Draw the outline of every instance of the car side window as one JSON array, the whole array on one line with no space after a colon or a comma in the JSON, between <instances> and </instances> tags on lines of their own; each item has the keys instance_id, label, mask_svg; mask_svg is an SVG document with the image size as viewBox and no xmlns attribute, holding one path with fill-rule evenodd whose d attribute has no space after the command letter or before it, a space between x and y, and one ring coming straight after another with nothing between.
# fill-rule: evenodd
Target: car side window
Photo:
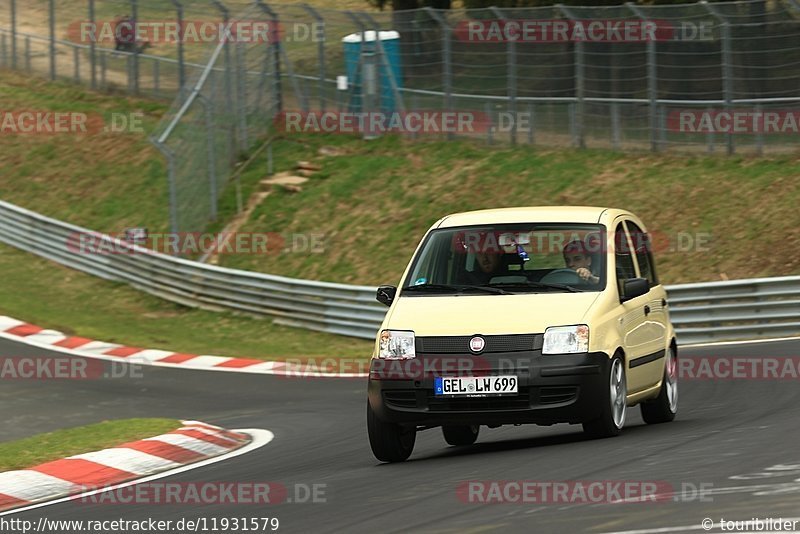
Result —
<instances>
[{"instance_id":1,"label":"car side window","mask_svg":"<svg viewBox=\"0 0 800 534\"><path fill-rule=\"evenodd\" d=\"M623 223L619 223L615 231L614 243L615 251L616 274L619 294L623 296L623 285L625 280L636 277L634 262L627 239L627 237Z\"/></svg>"},{"instance_id":2,"label":"car side window","mask_svg":"<svg viewBox=\"0 0 800 534\"><path fill-rule=\"evenodd\" d=\"M650 238L640 227L631 221L626 221L634 252L640 272L640 276L647 279L651 287L657 285L657 278L655 273L652 255L652 248Z\"/></svg>"}]
</instances>

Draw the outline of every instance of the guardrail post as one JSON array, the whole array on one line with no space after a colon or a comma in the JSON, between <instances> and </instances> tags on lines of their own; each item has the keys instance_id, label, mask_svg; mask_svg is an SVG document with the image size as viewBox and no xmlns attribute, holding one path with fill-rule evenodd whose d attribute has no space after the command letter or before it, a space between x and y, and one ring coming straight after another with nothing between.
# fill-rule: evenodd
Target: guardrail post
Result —
<instances>
[{"instance_id":1,"label":"guardrail post","mask_svg":"<svg viewBox=\"0 0 800 534\"><path fill-rule=\"evenodd\" d=\"M651 150L656 153L659 149L659 144L657 104L658 94L656 41L653 39L648 39L646 45L647 49L648 87L650 132ZM631 2L624 4L639 18L645 22L649 22L650 19L643 13L641 9Z\"/></svg>"},{"instance_id":2,"label":"guardrail post","mask_svg":"<svg viewBox=\"0 0 800 534\"><path fill-rule=\"evenodd\" d=\"M442 60L443 64L442 75L442 83L444 95L444 109L448 112L453 111L452 90L452 53L451 49L452 43L452 29L443 16L433 9L429 7L423 8L433 20L438 23L442 31ZM455 137L454 132L448 130L447 137L450 141Z\"/></svg>"},{"instance_id":3,"label":"guardrail post","mask_svg":"<svg viewBox=\"0 0 800 534\"><path fill-rule=\"evenodd\" d=\"M177 0L170 0L176 10L176 20L178 28L177 50L178 58L179 95L181 95L186 82L185 71L184 48L184 43L183 43L185 32L184 34L183 5Z\"/></svg>"},{"instance_id":4,"label":"guardrail post","mask_svg":"<svg viewBox=\"0 0 800 534\"><path fill-rule=\"evenodd\" d=\"M320 112L324 113L326 108L325 91L326 66L325 61L326 24L324 18L319 15L318 11L309 5L304 3L300 6L310 13L315 19L319 25L320 30L320 34L318 35L312 31L311 35L313 39L317 39L317 49L319 73L318 88L318 92Z\"/></svg>"},{"instance_id":5,"label":"guardrail post","mask_svg":"<svg viewBox=\"0 0 800 534\"><path fill-rule=\"evenodd\" d=\"M133 53L131 59L130 81L129 86L130 90L135 94L138 95L139 91L139 46L136 40L137 31L136 27L138 23L138 0L130 0L131 15L133 22L132 35L133 33Z\"/></svg>"},{"instance_id":6,"label":"guardrail post","mask_svg":"<svg viewBox=\"0 0 800 534\"><path fill-rule=\"evenodd\" d=\"M731 50L731 44L730 25L726 17L715 7L702 0L700 4L704 6L709 13L717 20L720 25L721 35L721 57L722 77L724 104L726 112L730 114L732 107L733 81L733 76L732 72L733 62ZM729 130L726 134L726 146L728 155L732 155L735 151L733 133Z\"/></svg>"},{"instance_id":7,"label":"guardrail post","mask_svg":"<svg viewBox=\"0 0 800 534\"><path fill-rule=\"evenodd\" d=\"M585 148L585 76L584 53L584 44L581 40L574 43L574 60L575 92L576 102L573 114L575 142L579 148ZM578 20L571 11L561 4L556 4L556 6L571 22L577 22Z\"/></svg>"},{"instance_id":8,"label":"guardrail post","mask_svg":"<svg viewBox=\"0 0 800 534\"><path fill-rule=\"evenodd\" d=\"M88 0L88 13L89 21L94 31L94 38L91 39L89 44L90 50L90 74L91 84L90 86L93 90L97 88L96 69L96 43L97 31L95 11L95 0Z\"/></svg>"},{"instance_id":9,"label":"guardrail post","mask_svg":"<svg viewBox=\"0 0 800 534\"><path fill-rule=\"evenodd\" d=\"M507 84L508 106L512 119L510 138L512 146L517 144L517 122L518 122L516 101L517 85L516 60L516 39L511 38L507 40ZM494 7L489 7L493 14L504 24L509 21L498 8Z\"/></svg>"},{"instance_id":10,"label":"guardrail post","mask_svg":"<svg viewBox=\"0 0 800 534\"><path fill-rule=\"evenodd\" d=\"M16 0L10 0L10 13L11 21L10 19L11 29L11 68L15 70L17 69L17 36L16 9Z\"/></svg>"},{"instance_id":11,"label":"guardrail post","mask_svg":"<svg viewBox=\"0 0 800 534\"><path fill-rule=\"evenodd\" d=\"M49 40L50 78L51 82L55 80L56 76L55 31L55 5L54 7L55 0L49 0L48 5Z\"/></svg>"}]
</instances>

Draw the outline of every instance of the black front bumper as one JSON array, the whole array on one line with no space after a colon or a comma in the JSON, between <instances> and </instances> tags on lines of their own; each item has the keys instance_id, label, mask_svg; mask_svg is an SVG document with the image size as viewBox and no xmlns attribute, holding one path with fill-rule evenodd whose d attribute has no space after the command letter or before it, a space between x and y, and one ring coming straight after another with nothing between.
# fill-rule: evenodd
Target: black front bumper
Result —
<instances>
[{"instance_id":1,"label":"black front bumper","mask_svg":"<svg viewBox=\"0 0 800 534\"><path fill-rule=\"evenodd\" d=\"M603 352L556 355L542 355L540 350L468 356L447 356L448 360L456 357L457 362L442 362L443 358L437 355L418 355L413 367L406 362L395 362L394 369L385 362L372 360L368 389L369 402L376 415L384 421L410 425L428 426L473 424L488 425L531 423L546 425L556 423L580 423L596 419L601 415L602 405L608 383L609 356ZM517 375L519 383L517 395L474 397L443 397L434 395L434 380L436 375L449 376L476 376Z\"/></svg>"}]
</instances>

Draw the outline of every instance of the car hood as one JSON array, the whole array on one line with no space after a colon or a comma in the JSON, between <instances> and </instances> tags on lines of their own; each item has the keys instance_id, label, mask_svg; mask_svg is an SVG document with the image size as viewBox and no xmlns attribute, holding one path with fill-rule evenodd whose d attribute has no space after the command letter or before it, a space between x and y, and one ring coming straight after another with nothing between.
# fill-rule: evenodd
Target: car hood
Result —
<instances>
[{"instance_id":1,"label":"car hood","mask_svg":"<svg viewBox=\"0 0 800 534\"><path fill-rule=\"evenodd\" d=\"M576 293L532 293L505 295L451 295L401 296L395 303L386 322L386 328L401 330L413 330L417 336L440 336L449 335L542 333L549 326L580 324L589 308L601 293L596 291Z\"/></svg>"}]
</instances>

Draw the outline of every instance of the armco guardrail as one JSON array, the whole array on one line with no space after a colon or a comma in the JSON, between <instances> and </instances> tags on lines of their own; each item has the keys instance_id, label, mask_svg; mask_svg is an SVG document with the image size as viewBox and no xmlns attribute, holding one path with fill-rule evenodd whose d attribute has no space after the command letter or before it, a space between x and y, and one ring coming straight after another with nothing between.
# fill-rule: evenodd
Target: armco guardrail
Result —
<instances>
[{"instance_id":1,"label":"armco guardrail","mask_svg":"<svg viewBox=\"0 0 800 534\"><path fill-rule=\"evenodd\" d=\"M109 236L101 236L109 247L129 247L136 253L103 255L80 253L75 245L81 234L100 235L86 229L49 218L0 200L0 241L76 269L110 280L125 282L138 289L183 305L208 309L236 311L270 316L281 324L369 339L374 337L386 311L385 307L374 300L375 287L318 282L223 268L177 258L125 243ZM667 286L671 315L681 344L721 340L800 335L800 276Z\"/></svg>"}]
</instances>

